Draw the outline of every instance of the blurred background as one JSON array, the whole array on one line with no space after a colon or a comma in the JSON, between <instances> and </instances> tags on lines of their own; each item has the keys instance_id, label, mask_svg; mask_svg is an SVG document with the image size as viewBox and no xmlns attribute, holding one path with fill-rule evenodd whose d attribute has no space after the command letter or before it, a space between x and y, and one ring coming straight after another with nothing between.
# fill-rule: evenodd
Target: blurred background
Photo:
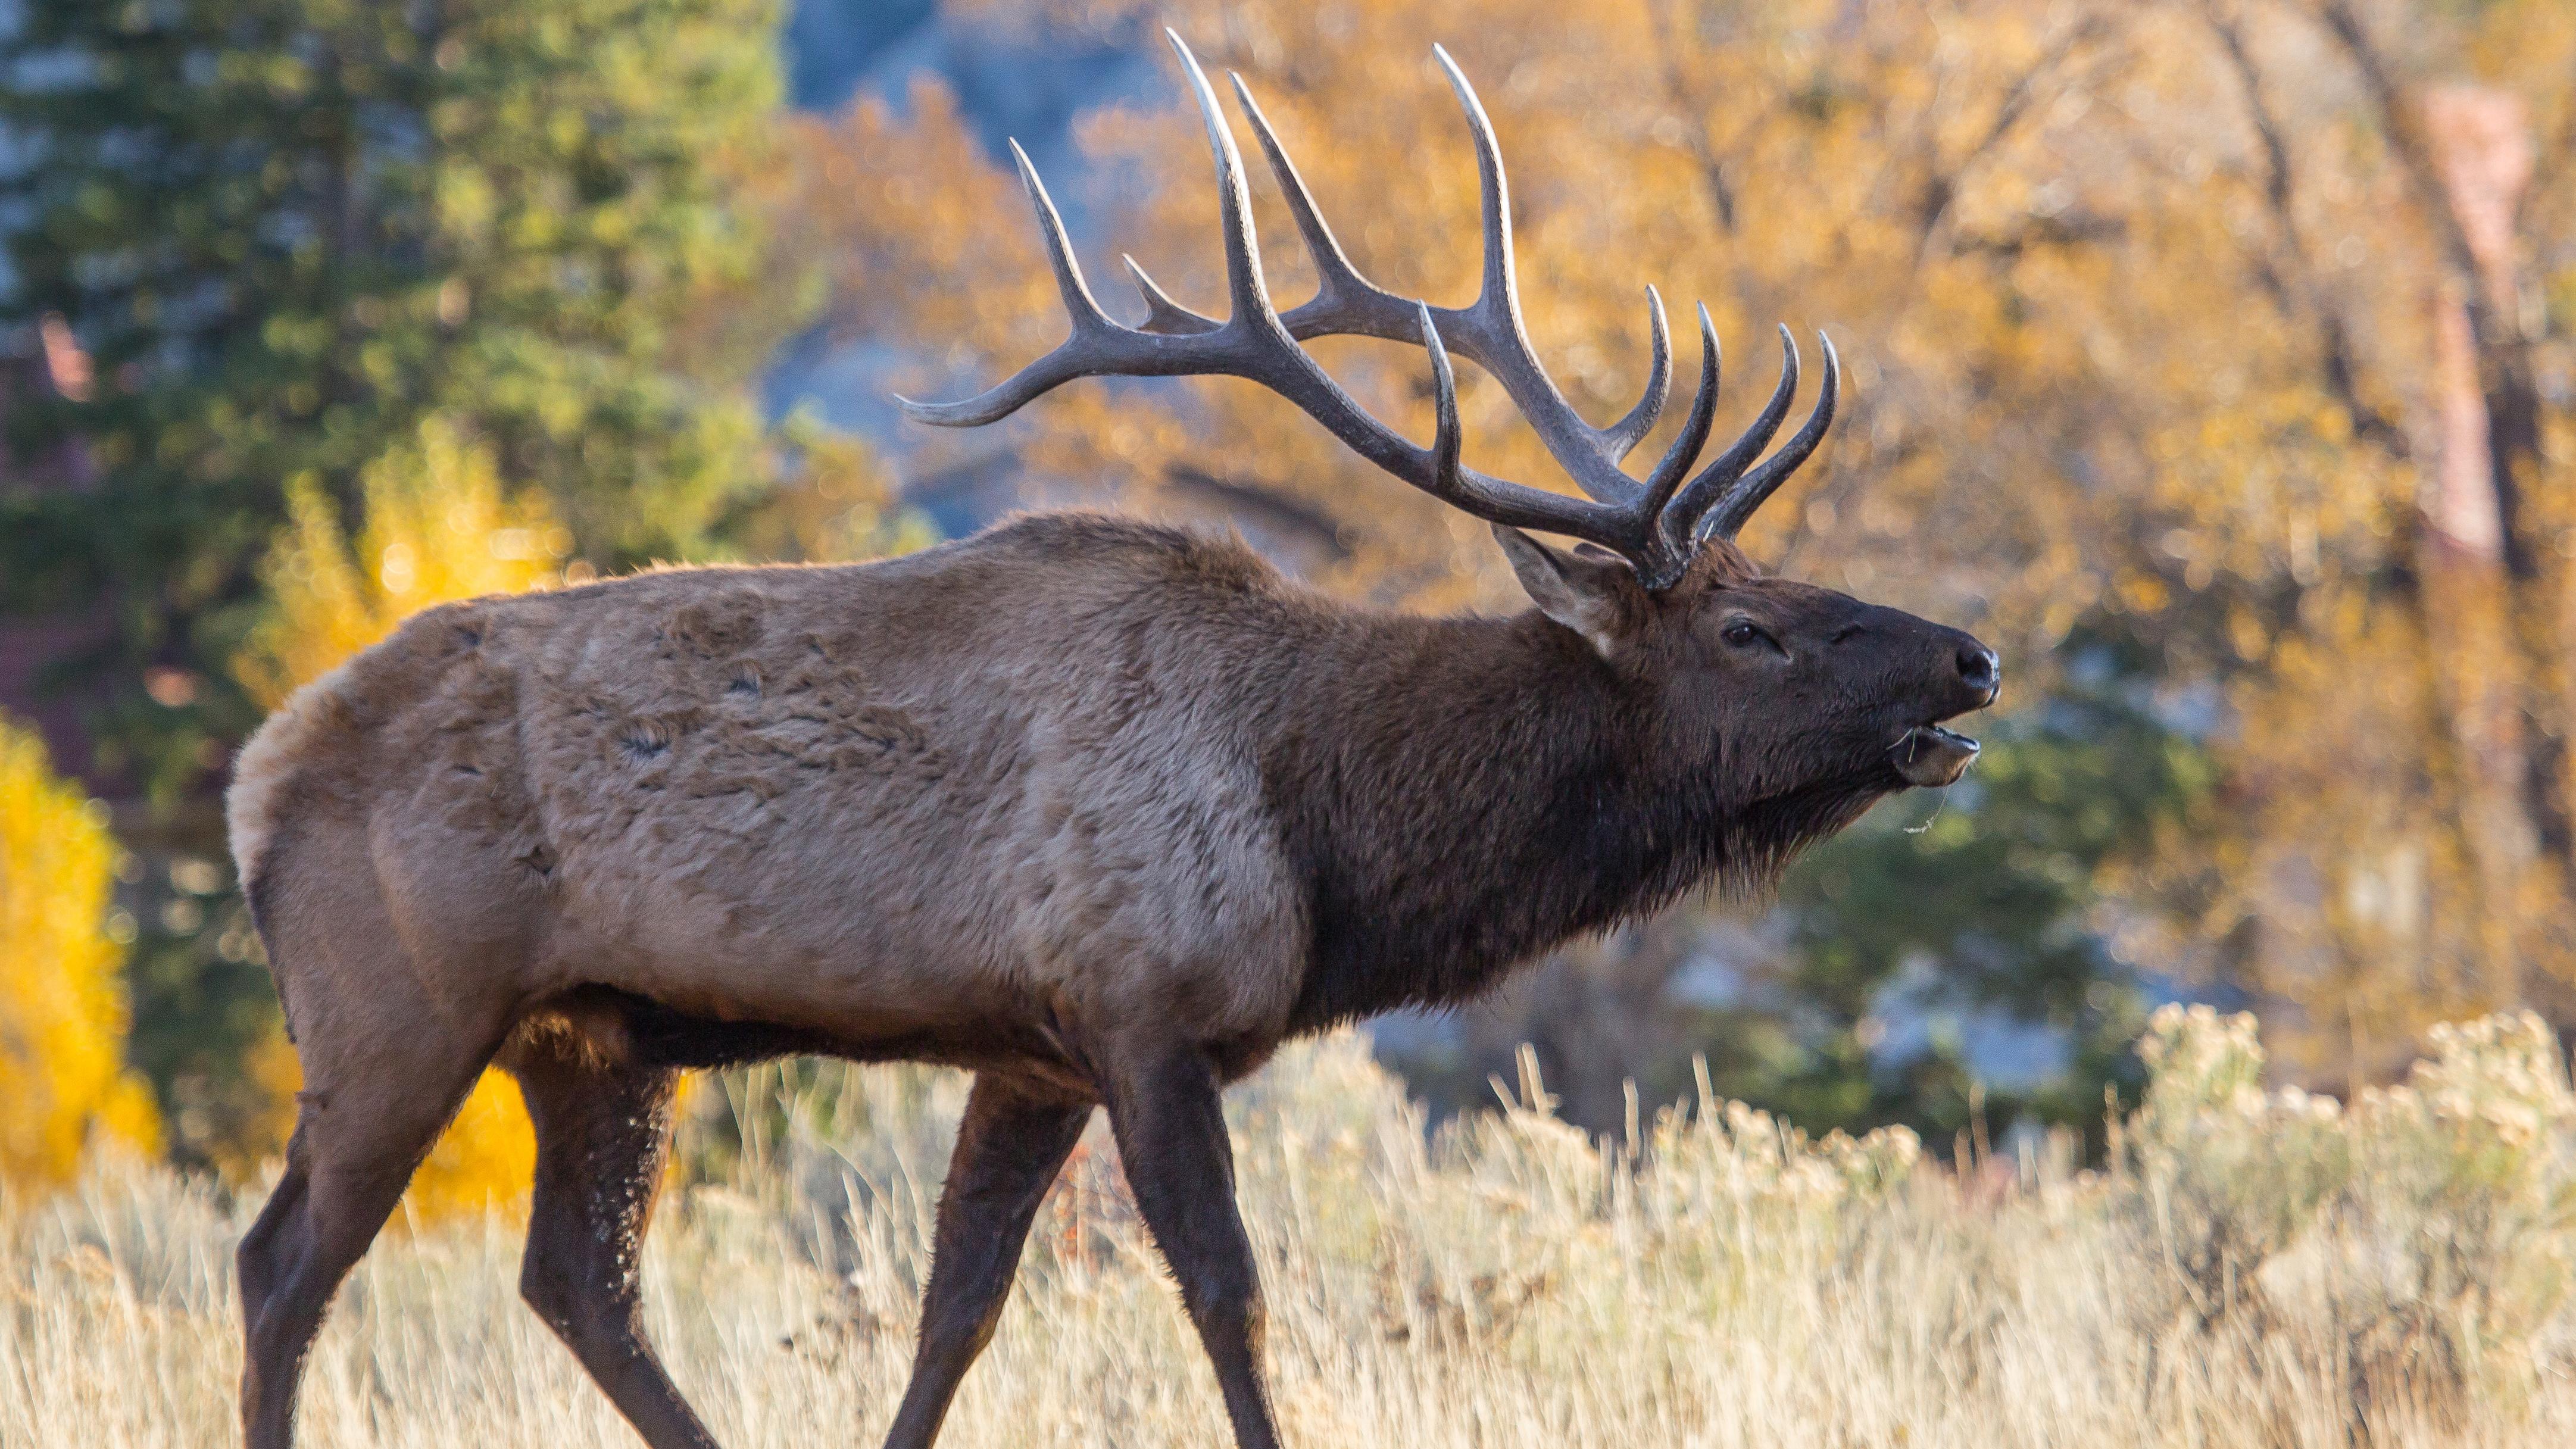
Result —
<instances>
[{"instance_id":1,"label":"blurred background","mask_svg":"<svg viewBox=\"0 0 2576 1449\"><path fill-rule=\"evenodd\" d=\"M280 1148L297 1079L223 844L219 799L238 743L283 696L427 603L683 560L860 560L967 533L1014 508L1088 502L1238 531L1287 569L1344 596L1418 610L1514 610L1521 601L1483 527L1380 475L1272 397L1237 382L1083 383L993 429L945 435L896 423L885 395L961 396L1053 345L1063 320L1004 138L1028 147L1113 313L1141 316L1115 265L1123 250L1198 309L1222 306L1213 182L1158 28L1249 81L1362 270L1395 291L1463 302L1477 271L1475 166L1430 45L1444 42L1478 85L1506 152L1531 332L1562 386L1595 419L1624 411L1645 377L1644 285L1709 305L1733 353L1720 428L1741 428L1771 386L1773 323L1830 330L1850 368L1842 422L1745 541L1777 569L1975 629L2006 656L2006 707L1966 783L1887 804L1760 902L1705 901L1551 960L1476 1011L1379 1024L1375 1050L1441 1112L1478 1107L1526 1040L1567 1117L1597 1129L1707 1084L1817 1131L1903 1122L1933 1142L2099 1123L2140 1081L2131 1045L2155 1004L2186 999L2255 1011L2282 1080L2338 1094L2401 1072L2432 1022L2518 1005L2576 1032L2576 595L2576 9L2562 0L1534 0L934 0L5 0L0 41L0 1174L60 1171L101 1132L242 1180ZM497 1081L476 1095L419 1188L467 1192L526 1153L515 1100ZM1419 350L1340 339L1317 354L1381 415L1428 436L1428 372ZM1540 483L1556 475L1497 387L1461 369L1468 452L1480 468ZM1255 203L1283 306L1312 283L1266 175Z\"/></svg>"}]
</instances>

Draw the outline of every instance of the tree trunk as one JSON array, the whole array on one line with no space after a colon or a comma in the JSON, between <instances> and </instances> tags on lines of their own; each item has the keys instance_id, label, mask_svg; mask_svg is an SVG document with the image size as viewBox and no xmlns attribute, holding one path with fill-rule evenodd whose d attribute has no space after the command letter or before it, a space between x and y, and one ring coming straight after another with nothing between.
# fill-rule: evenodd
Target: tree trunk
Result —
<instances>
[{"instance_id":1,"label":"tree trunk","mask_svg":"<svg viewBox=\"0 0 2576 1449\"><path fill-rule=\"evenodd\" d=\"M2483 806L2511 804L2520 818L2494 848L2524 855L2524 863L2496 874L2493 884L2513 891L2500 905L2525 926L2513 932L2514 971L2535 956L2564 956L2560 910L2576 845L2568 803L2564 647L2551 560L2557 552L2527 494L2540 477L2541 406L2522 318L2522 286L2515 246L2516 213L2536 159L2527 117L2517 97L2480 86L2447 86L2426 93L2421 108L2429 169L2439 182L2440 225L2454 264L2438 305L2436 340L2441 442L2437 480L2428 512L2455 569L2467 569L2504 629L2494 664L2463 658L2475 681L2477 756ZM2576 1007L2565 982L2517 979L2502 1002Z\"/></svg>"}]
</instances>

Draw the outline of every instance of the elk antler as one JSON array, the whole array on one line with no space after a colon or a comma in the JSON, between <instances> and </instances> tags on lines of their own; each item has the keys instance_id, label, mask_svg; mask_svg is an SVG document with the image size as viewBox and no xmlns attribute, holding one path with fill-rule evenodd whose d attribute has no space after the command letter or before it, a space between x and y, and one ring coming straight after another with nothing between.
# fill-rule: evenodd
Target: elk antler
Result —
<instances>
[{"instance_id":1,"label":"elk antler","mask_svg":"<svg viewBox=\"0 0 2576 1449\"><path fill-rule=\"evenodd\" d=\"M1815 411L1789 443L1760 467L1746 470L1783 421L1797 382L1797 351L1783 327L1783 376L1754 428L1685 482L1712 425L1721 359L1707 308L1698 307L1703 366L1690 412L1678 435L1642 481L1618 467L1659 418L1670 387L1670 344L1660 297L1647 288L1653 358L1645 394L1629 413L1605 429L1587 424L1548 377L1528 341L1517 297L1506 178L1492 128L1472 88L1443 48L1433 48L1467 114L1480 169L1484 255L1482 290L1470 307L1448 310L1386 292L1359 275L1321 218L1304 184L1239 76L1229 74L1322 280L1316 296L1283 316L1268 297L1239 150L1202 68L1178 34L1167 30L1201 112L1217 171L1231 315L1221 323L1173 303L1130 257L1124 260L1148 310L1139 328L1114 323L1093 298L1044 185L1015 141L1011 149L1037 214L1072 328L1067 341L984 394L951 404L895 400L916 422L961 427L995 422L1065 382L1092 376L1230 375L1251 380L1290 400L1373 464L1476 518L1589 540L1625 557L1648 588L1668 587L1707 538L1733 536L1760 503L1814 450L1832 416L1838 395L1839 359L1824 339L1825 375ZM1368 414L1296 344L1324 335L1361 335L1425 346L1435 382L1437 430L1431 447L1419 448ZM1448 341L1498 380L1585 499L1494 478L1465 466Z\"/></svg>"}]
</instances>

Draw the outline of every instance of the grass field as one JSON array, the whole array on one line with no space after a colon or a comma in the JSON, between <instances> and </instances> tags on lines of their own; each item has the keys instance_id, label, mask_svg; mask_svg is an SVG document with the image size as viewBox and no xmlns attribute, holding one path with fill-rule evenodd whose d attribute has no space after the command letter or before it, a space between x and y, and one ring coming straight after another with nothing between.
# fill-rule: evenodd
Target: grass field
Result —
<instances>
[{"instance_id":1,"label":"grass field","mask_svg":"<svg viewBox=\"0 0 2576 1449\"><path fill-rule=\"evenodd\" d=\"M2576 1434L2576 1110L2549 1034L2530 1019L2496 1019L2444 1034L2411 1084L2346 1106L2261 1089L2250 1024L2169 1011L2149 1039L2154 1089L2119 1130L2114 1170L2078 1174L2047 1149L1954 1175L1900 1133L1811 1144L1723 1103L1649 1117L1631 1143L1599 1146L1535 1108L1485 1116L1430 1137L1395 1083L1349 1038L1292 1050L1234 1098L1243 1199L1264 1257L1282 1428L1298 1449L1712 1445L1831 1446L2565 1444ZM648 1262L653 1332L727 1446L872 1445L902 1384L929 1205L963 1084L926 1073L854 1069L787 1094L778 1130L748 1134L722 1184L693 1187L666 1203ZM0 1445L201 1447L229 1442L237 1352L229 1248L255 1206L149 1166L103 1162L66 1195L0 1207ZM386 1236L345 1289L306 1381L303 1443L518 1449L636 1442L513 1292L518 1244L506 1213ZM954 1445L1210 1446L1227 1442L1212 1382L1095 1136L1050 1204L999 1339L966 1384L945 1439Z\"/></svg>"}]
</instances>

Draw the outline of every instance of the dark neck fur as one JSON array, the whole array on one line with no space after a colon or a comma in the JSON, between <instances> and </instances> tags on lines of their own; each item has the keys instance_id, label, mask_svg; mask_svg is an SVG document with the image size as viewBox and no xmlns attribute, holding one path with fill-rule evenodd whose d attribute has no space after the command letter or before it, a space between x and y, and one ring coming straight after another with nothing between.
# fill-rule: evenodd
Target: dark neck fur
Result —
<instances>
[{"instance_id":1,"label":"dark neck fur","mask_svg":"<svg viewBox=\"0 0 2576 1449\"><path fill-rule=\"evenodd\" d=\"M1653 769L1652 708L1569 633L1532 614L1509 620L1368 619L1357 636L1305 659L1263 764L1293 861L1306 880L1315 947L1293 1024L1301 1031L1398 1007L1457 1003L1482 992L1514 965L1573 937L1655 909L1722 870L1727 832L1711 771L1668 759Z\"/></svg>"}]
</instances>

